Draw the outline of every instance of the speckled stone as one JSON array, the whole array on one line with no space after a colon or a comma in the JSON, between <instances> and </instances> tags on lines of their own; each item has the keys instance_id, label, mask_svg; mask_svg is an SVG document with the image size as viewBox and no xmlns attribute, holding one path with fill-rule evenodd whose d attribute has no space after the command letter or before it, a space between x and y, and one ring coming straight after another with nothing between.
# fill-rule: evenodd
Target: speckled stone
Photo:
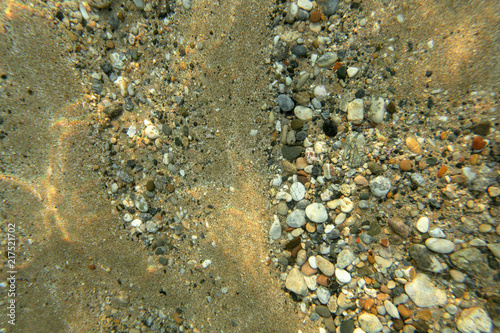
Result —
<instances>
[{"instance_id":1,"label":"speckled stone","mask_svg":"<svg viewBox=\"0 0 500 333\"><path fill-rule=\"evenodd\" d=\"M415 304L420 307L432 307L438 305L443 305L447 302L447 297L445 292L437 288L431 281L427 275L420 273L418 273L414 280L410 282L405 285L405 290L406 294L410 297Z\"/></svg>"}]
</instances>

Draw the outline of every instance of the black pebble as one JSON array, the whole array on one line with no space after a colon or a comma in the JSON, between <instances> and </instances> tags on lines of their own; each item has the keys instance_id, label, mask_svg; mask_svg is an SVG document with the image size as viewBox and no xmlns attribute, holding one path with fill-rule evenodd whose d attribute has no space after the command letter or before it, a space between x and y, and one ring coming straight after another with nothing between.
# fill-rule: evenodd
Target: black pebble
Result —
<instances>
[{"instance_id":1,"label":"black pebble","mask_svg":"<svg viewBox=\"0 0 500 333\"><path fill-rule=\"evenodd\" d=\"M434 73L432 71L428 70L425 72L425 76L428 77L429 77Z\"/></svg>"},{"instance_id":2,"label":"black pebble","mask_svg":"<svg viewBox=\"0 0 500 333\"><path fill-rule=\"evenodd\" d=\"M431 109L435 104L432 98L432 97L429 96L428 99L427 104L426 104L429 109Z\"/></svg>"},{"instance_id":3,"label":"black pebble","mask_svg":"<svg viewBox=\"0 0 500 333\"><path fill-rule=\"evenodd\" d=\"M330 120L326 120L323 124L323 130L325 134L326 135L330 137L335 137L337 134L337 126L334 122Z\"/></svg>"},{"instance_id":4,"label":"black pebble","mask_svg":"<svg viewBox=\"0 0 500 333\"><path fill-rule=\"evenodd\" d=\"M105 74L109 76L109 75L111 72L112 71L112 67L110 63L108 62L106 62L101 65L101 68Z\"/></svg>"},{"instance_id":5,"label":"black pebble","mask_svg":"<svg viewBox=\"0 0 500 333\"><path fill-rule=\"evenodd\" d=\"M55 16L59 21L62 21L64 18L64 14L60 11L58 11Z\"/></svg>"},{"instance_id":6,"label":"black pebble","mask_svg":"<svg viewBox=\"0 0 500 333\"><path fill-rule=\"evenodd\" d=\"M298 57L302 57L306 56L307 52L307 50L305 46L303 45L296 45L291 48L291 52Z\"/></svg>"},{"instance_id":7,"label":"black pebble","mask_svg":"<svg viewBox=\"0 0 500 333\"><path fill-rule=\"evenodd\" d=\"M358 98L363 98L365 95L365 91L363 89L359 89L355 94L355 97Z\"/></svg>"},{"instance_id":8,"label":"black pebble","mask_svg":"<svg viewBox=\"0 0 500 333\"><path fill-rule=\"evenodd\" d=\"M347 67L343 66L341 67L337 70L337 77L340 79L344 79L342 80L346 79L347 75Z\"/></svg>"}]
</instances>

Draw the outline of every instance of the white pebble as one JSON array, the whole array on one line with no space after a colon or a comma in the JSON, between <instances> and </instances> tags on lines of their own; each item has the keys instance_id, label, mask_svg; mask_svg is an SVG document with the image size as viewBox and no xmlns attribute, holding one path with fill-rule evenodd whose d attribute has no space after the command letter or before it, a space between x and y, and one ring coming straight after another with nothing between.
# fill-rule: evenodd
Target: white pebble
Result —
<instances>
[{"instance_id":1,"label":"white pebble","mask_svg":"<svg viewBox=\"0 0 500 333\"><path fill-rule=\"evenodd\" d=\"M419 232L423 233L427 233L429 229L429 218L424 216L420 218L419 219L416 224L416 227Z\"/></svg>"},{"instance_id":2,"label":"white pebble","mask_svg":"<svg viewBox=\"0 0 500 333\"><path fill-rule=\"evenodd\" d=\"M204 269L211 265L212 261L208 259L204 261L203 260L202 266Z\"/></svg>"}]
</instances>

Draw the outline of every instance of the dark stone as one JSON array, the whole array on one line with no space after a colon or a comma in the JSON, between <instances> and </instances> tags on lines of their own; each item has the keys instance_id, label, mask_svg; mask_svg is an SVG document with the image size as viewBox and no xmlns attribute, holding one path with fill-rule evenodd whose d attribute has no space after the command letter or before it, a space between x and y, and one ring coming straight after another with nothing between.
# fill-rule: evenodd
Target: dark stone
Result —
<instances>
[{"instance_id":1,"label":"dark stone","mask_svg":"<svg viewBox=\"0 0 500 333\"><path fill-rule=\"evenodd\" d=\"M364 90L360 88L360 89L356 91L355 96L357 98L361 98L365 97L365 92Z\"/></svg>"},{"instance_id":2,"label":"dark stone","mask_svg":"<svg viewBox=\"0 0 500 333\"><path fill-rule=\"evenodd\" d=\"M135 106L131 98L126 98L125 103L125 110L129 112L134 111L132 110L136 107Z\"/></svg>"},{"instance_id":3,"label":"dark stone","mask_svg":"<svg viewBox=\"0 0 500 333\"><path fill-rule=\"evenodd\" d=\"M428 69L425 73L425 76L428 77L432 76L433 72L429 70Z\"/></svg>"},{"instance_id":4,"label":"dark stone","mask_svg":"<svg viewBox=\"0 0 500 333\"><path fill-rule=\"evenodd\" d=\"M316 312L322 317L326 318L331 317L331 313L327 306L322 305L318 305L316 308Z\"/></svg>"},{"instance_id":5,"label":"dark stone","mask_svg":"<svg viewBox=\"0 0 500 333\"><path fill-rule=\"evenodd\" d=\"M397 112L397 109L395 104L392 100L388 105L386 109L388 113L393 114Z\"/></svg>"},{"instance_id":6,"label":"dark stone","mask_svg":"<svg viewBox=\"0 0 500 333\"><path fill-rule=\"evenodd\" d=\"M492 126L491 122L486 120L487 121L482 121L473 125L471 128L471 131L475 134L479 135L484 136L488 135Z\"/></svg>"},{"instance_id":7,"label":"dark stone","mask_svg":"<svg viewBox=\"0 0 500 333\"><path fill-rule=\"evenodd\" d=\"M294 45L291 49L292 54L296 55L298 57L305 57L307 54L307 48L303 45Z\"/></svg>"},{"instance_id":8,"label":"dark stone","mask_svg":"<svg viewBox=\"0 0 500 333\"><path fill-rule=\"evenodd\" d=\"M288 160L294 160L300 156L302 152L302 147L298 146L294 146L284 145L282 147L282 153L284 158Z\"/></svg>"},{"instance_id":9,"label":"dark stone","mask_svg":"<svg viewBox=\"0 0 500 333\"><path fill-rule=\"evenodd\" d=\"M429 96L427 101L426 105L430 110L435 104L433 100L432 97Z\"/></svg>"},{"instance_id":10,"label":"dark stone","mask_svg":"<svg viewBox=\"0 0 500 333\"><path fill-rule=\"evenodd\" d=\"M64 19L64 15L63 12L59 11L58 11L55 16L59 21L62 21Z\"/></svg>"},{"instance_id":11,"label":"dark stone","mask_svg":"<svg viewBox=\"0 0 500 333\"><path fill-rule=\"evenodd\" d=\"M146 183L146 187L147 191L154 191L155 189L155 185L154 181L150 180Z\"/></svg>"},{"instance_id":12,"label":"dark stone","mask_svg":"<svg viewBox=\"0 0 500 333\"><path fill-rule=\"evenodd\" d=\"M168 259L165 257L160 257L159 259L159 263L165 266L168 264Z\"/></svg>"},{"instance_id":13,"label":"dark stone","mask_svg":"<svg viewBox=\"0 0 500 333\"><path fill-rule=\"evenodd\" d=\"M304 10L300 9L299 10L297 14L297 20L300 21L304 21L308 20L310 16L308 12Z\"/></svg>"},{"instance_id":14,"label":"dark stone","mask_svg":"<svg viewBox=\"0 0 500 333\"><path fill-rule=\"evenodd\" d=\"M172 131L172 130L167 124L163 124L162 126L162 130L164 134L168 136L171 135Z\"/></svg>"},{"instance_id":15,"label":"dark stone","mask_svg":"<svg viewBox=\"0 0 500 333\"><path fill-rule=\"evenodd\" d=\"M305 131L300 131L296 133L296 137L295 135L297 141L301 141L305 140L307 136L307 132Z\"/></svg>"},{"instance_id":16,"label":"dark stone","mask_svg":"<svg viewBox=\"0 0 500 333\"><path fill-rule=\"evenodd\" d=\"M329 120L325 120L325 121L323 124L323 130L326 136L327 135L329 137L335 137L337 134L337 126L333 121Z\"/></svg>"},{"instance_id":17,"label":"dark stone","mask_svg":"<svg viewBox=\"0 0 500 333\"><path fill-rule=\"evenodd\" d=\"M304 123L301 119L298 119L296 118L291 121L291 125L292 129L296 130L300 130L303 127Z\"/></svg>"},{"instance_id":18,"label":"dark stone","mask_svg":"<svg viewBox=\"0 0 500 333\"><path fill-rule=\"evenodd\" d=\"M118 30L118 29L120 25L120 21L117 15L111 15L109 19L108 18L108 23L110 26L112 30Z\"/></svg>"},{"instance_id":19,"label":"dark stone","mask_svg":"<svg viewBox=\"0 0 500 333\"><path fill-rule=\"evenodd\" d=\"M106 75L109 75L112 71L112 64L111 66L110 62L103 62L105 63L101 64L101 68Z\"/></svg>"},{"instance_id":20,"label":"dark stone","mask_svg":"<svg viewBox=\"0 0 500 333\"><path fill-rule=\"evenodd\" d=\"M354 330L354 322L352 319L348 319L350 320L343 321L340 326L340 332L343 333L352 333Z\"/></svg>"},{"instance_id":21,"label":"dark stone","mask_svg":"<svg viewBox=\"0 0 500 333\"><path fill-rule=\"evenodd\" d=\"M419 244L415 244L409 247L409 255L414 259L417 264L418 268L425 270L427 270L431 268L432 260L430 251L423 245Z\"/></svg>"},{"instance_id":22,"label":"dark stone","mask_svg":"<svg viewBox=\"0 0 500 333\"><path fill-rule=\"evenodd\" d=\"M119 102L115 102L110 105L105 107L103 110L103 111L109 118L113 118L118 116L122 113L123 109L123 103Z\"/></svg>"},{"instance_id":23,"label":"dark stone","mask_svg":"<svg viewBox=\"0 0 500 333\"><path fill-rule=\"evenodd\" d=\"M343 66L341 67L337 70L337 77L340 79L345 80L347 77L347 67Z\"/></svg>"}]
</instances>

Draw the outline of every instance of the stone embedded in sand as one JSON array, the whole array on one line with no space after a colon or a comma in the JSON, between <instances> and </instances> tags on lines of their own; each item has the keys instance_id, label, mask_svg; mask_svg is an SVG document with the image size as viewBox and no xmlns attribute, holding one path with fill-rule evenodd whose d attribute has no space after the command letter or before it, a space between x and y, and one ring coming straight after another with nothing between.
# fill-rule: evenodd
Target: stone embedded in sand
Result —
<instances>
[{"instance_id":1,"label":"stone embedded in sand","mask_svg":"<svg viewBox=\"0 0 500 333\"><path fill-rule=\"evenodd\" d=\"M492 328L492 321L486 312L486 311L481 308L477 307L473 307L468 309L463 310L460 317L457 321L457 327L460 332L465 333L470 333L491 332Z\"/></svg>"},{"instance_id":2,"label":"stone embedded in sand","mask_svg":"<svg viewBox=\"0 0 500 333\"><path fill-rule=\"evenodd\" d=\"M399 235L403 238L407 238L410 234L411 230L411 227L405 224L402 220L395 218L390 218L388 222L392 229Z\"/></svg>"},{"instance_id":3,"label":"stone embedded in sand","mask_svg":"<svg viewBox=\"0 0 500 333\"><path fill-rule=\"evenodd\" d=\"M303 296L307 296L308 292L308 289L302 273L298 269L294 267L289 273L285 283L285 287L289 290L299 295Z\"/></svg>"},{"instance_id":4,"label":"stone embedded in sand","mask_svg":"<svg viewBox=\"0 0 500 333\"><path fill-rule=\"evenodd\" d=\"M405 285L405 290L406 294L410 297L415 304L420 307L432 307L438 305L443 305L446 303L447 299L446 293L435 286L431 281L428 276L422 273L418 273L414 280L410 282Z\"/></svg>"},{"instance_id":5,"label":"stone embedded in sand","mask_svg":"<svg viewBox=\"0 0 500 333\"><path fill-rule=\"evenodd\" d=\"M366 313L364 313L359 316L358 320L361 327L366 333L373 333L380 332L383 328L383 327L378 317L372 314Z\"/></svg>"}]
</instances>

